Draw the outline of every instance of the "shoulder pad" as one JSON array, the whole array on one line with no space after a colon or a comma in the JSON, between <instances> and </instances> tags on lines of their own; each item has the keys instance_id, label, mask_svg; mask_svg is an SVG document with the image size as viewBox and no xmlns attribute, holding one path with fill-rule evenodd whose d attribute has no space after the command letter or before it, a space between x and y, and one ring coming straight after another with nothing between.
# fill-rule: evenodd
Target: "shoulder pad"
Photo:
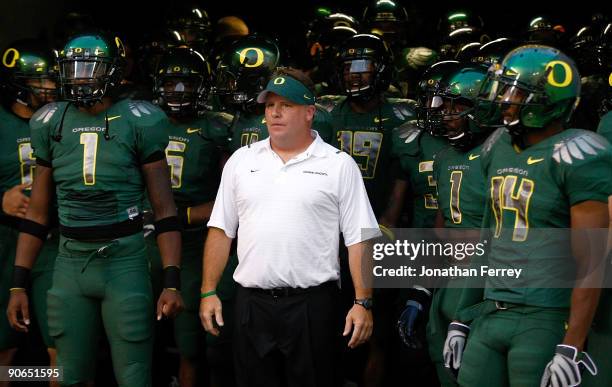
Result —
<instances>
[{"instance_id":1,"label":"shoulder pad","mask_svg":"<svg viewBox=\"0 0 612 387\"><path fill-rule=\"evenodd\" d=\"M134 100L127 102L127 106L129 110L134 116L138 117L149 116L154 115L158 113L163 113L163 111L158 107L147 101Z\"/></svg>"},{"instance_id":2,"label":"shoulder pad","mask_svg":"<svg viewBox=\"0 0 612 387\"><path fill-rule=\"evenodd\" d=\"M334 108L342 103L346 98L346 96L336 95L328 95L320 97L315 101L317 101L316 105L317 105L321 108L329 112L331 112Z\"/></svg>"},{"instance_id":3,"label":"shoulder pad","mask_svg":"<svg viewBox=\"0 0 612 387\"><path fill-rule=\"evenodd\" d=\"M558 163L572 164L599 154L603 154L610 146L606 139L595 133L584 130L572 130L572 132L566 137L554 144L552 158Z\"/></svg>"},{"instance_id":4,"label":"shoulder pad","mask_svg":"<svg viewBox=\"0 0 612 387\"><path fill-rule=\"evenodd\" d=\"M415 121L409 121L394 129L398 137L403 140L404 143L407 144L414 142L422 134L424 130L416 125Z\"/></svg>"},{"instance_id":5,"label":"shoulder pad","mask_svg":"<svg viewBox=\"0 0 612 387\"><path fill-rule=\"evenodd\" d=\"M407 120L415 117L416 102L412 100L408 99L398 98L388 98L387 102L392 105L394 115L400 120Z\"/></svg>"},{"instance_id":6,"label":"shoulder pad","mask_svg":"<svg viewBox=\"0 0 612 387\"><path fill-rule=\"evenodd\" d=\"M499 138L506 132L506 128L505 127L501 127L494 131L484 142L482 146L482 149L481 153L489 153L492 148Z\"/></svg>"},{"instance_id":7,"label":"shoulder pad","mask_svg":"<svg viewBox=\"0 0 612 387\"><path fill-rule=\"evenodd\" d=\"M37 124L38 126L45 125L51 121L52 117L54 117L60 108L61 106L64 110L67 103L63 102L56 102L50 103L45 105L35 112L30 121ZM62 112L56 115L59 116Z\"/></svg>"},{"instance_id":8,"label":"shoulder pad","mask_svg":"<svg viewBox=\"0 0 612 387\"><path fill-rule=\"evenodd\" d=\"M203 115L212 122L214 125L228 128L231 124L233 119L232 115L225 112L207 112Z\"/></svg>"}]
</instances>

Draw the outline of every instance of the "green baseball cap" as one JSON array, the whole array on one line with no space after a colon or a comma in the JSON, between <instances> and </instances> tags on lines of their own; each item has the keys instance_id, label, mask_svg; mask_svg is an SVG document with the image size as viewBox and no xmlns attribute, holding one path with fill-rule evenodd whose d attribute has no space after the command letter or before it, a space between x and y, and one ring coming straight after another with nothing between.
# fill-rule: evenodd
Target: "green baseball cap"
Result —
<instances>
[{"instance_id":1,"label":"green baseball cap","mask_svg":"<svg viewBox=\"0 0 612 387\"><path fill-rule=\"evenodd\" d=\"M258 103L265 103L266 98L268 93L273 93L285 98L290 101L302 105L315 105L315 96L304 84L292 77L287 75L280 75L272 78L268 83L265 89L258 95L257 100Z\"/></svg>"}]
</instances>

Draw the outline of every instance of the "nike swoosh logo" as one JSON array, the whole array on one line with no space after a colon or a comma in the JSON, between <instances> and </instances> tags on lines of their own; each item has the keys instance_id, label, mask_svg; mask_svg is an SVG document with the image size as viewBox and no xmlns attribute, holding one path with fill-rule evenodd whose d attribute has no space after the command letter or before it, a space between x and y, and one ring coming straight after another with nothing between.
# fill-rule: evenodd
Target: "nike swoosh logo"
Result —
<instances>
[{"instance_id":1,"label":"nike swoosh logo","mask_svg":"<svg viewBox=\"0 0 612 387\"><path fill-rule=\"evenodd\" d=\"M310 97L308 97L308 96L304 94L303 97L309 100L312 98Z\"/></svg>"},{"instance_id":2,"label":"nike swoosh logo","mask_svg":"<svg viewBox=\"0 0 612 387\"><path fill-rule=\"evenodd\" d=\"M375 123L378 123L383 122L389 120L389 118L384 118L380 119L377 117L375 117L374 120Z\"/></svg>"},{"instance_id":3,"label":"nike swoosh logo","mask_svg":"<svg viewBox=\"0 0 612 387\"><path fill-rule=\"evenodd\" d=\"M266 121L264 117L261 122L262 124L266 124Z\"/></svg>"},{"instance_id":4,"label":"nike swoosh logo","mask_svg":"<svg viewBox=\"0 0 612 387\"><path fill-rule=\"evenodd\" d=\"M252 173L260 171L257 169L253 170L252 168L250 171Z\"/></svg>"},{"instance_id":5,"label":"nike swoosh logo","mask_svg":"<svg viewBox=\"0 0 612 387\"><path fill-rule=\"evenodd\" d=\"M530 156L527 161L527 164L530 165L540 162L544 160L544 158L536 159L532 159Z\"/></svg>"},{"instance_id":6,"label":"nike swoosh logo","mask_svg":"<svg viewBox=\"0 0 612 387\"><path fill-rule=\"evenodd\" d=\"M479 157L481 156L479 154L477 155L470 154L469 157L469 159L470 161L478 158Z\"/></svg>"},{"instance_id":7,"label":"nike swoosh logo","mask_svg":"<svg viewBox=\"0 0 612 387\"><path fill-rule=\"evenodd\" d=\"M107 118L107 121L111 121L115 119L117 119L121 117L121 115L115 115L117 116L112 116Z\"/></svg>"},{"instance_id":8,"label":"nike swoosh logo","mask_svg":"<svg viewBox=\"0 0 612 387\"><path fill-rule=\"evenodd\" d=\"M187 134L196 133L198 133L201 129L199 128L195 129L191 128L187 128Z\"/></svg>"}]
</instances>

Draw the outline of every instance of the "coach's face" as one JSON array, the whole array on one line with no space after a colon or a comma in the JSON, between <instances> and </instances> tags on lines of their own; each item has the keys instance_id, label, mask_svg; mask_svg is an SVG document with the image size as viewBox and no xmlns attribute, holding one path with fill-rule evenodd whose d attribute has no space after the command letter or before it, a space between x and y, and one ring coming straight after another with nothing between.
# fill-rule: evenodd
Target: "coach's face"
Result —
<instances>
[{"instance_id":1,"label":"coach's face","mask_svg":"<svg viewBox=\"0 0 612 387\"><path fill-rule=\"evenodd\" d=\"M314 105L303 105L297 104L285 98L273 93L268 93L265 104L265 118L270 137L274 139L289 139L301 133L306 130L310 130L315 111Z\"/></svg>"}]
</instances>

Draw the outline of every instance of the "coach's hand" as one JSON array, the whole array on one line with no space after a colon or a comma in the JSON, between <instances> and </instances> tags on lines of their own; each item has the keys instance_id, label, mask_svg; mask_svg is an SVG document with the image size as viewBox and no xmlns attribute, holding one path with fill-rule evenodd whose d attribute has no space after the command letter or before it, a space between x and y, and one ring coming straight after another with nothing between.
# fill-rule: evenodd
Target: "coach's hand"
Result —
<instances>
[{"instance_id":1,"label":"coach's hand","mask_svg":"<svg viewBox=\"0 0 612 387\"><path fill-rule=\"evenodd\" d=\"M157 305L157 320L161 320L162 316L170 317L174 317L180 313L184 308L184 304L180 292L176 290L164 288L159 298Z\"/></svg>"},{"instance_id":2,"label":"coach's hand","mask_svg":"<svg viewBox=\"0 0 612 387\"><path fill-rule=\"evenodd\" d=\"M202 325L207 332L215 336L218 336L220 332L215 326L214 321L219 327L223 327L224 325L222 313L222 305L221 301L217 295L213 295L202 298L200 304L200 309L199 313Z\"/></svg>"},{"instance_id":3,"label":"coach's hand","mask_svg":"<svg viewBox=\"0 0 612 387\"><path fill-rule=\"evenodd\" d=\"M28 326L30 325L29 312L29 303L26 291L22 289L10 290L10 297L7 309L7 316L11 327L16 330L22 332L28 332Z\"/></svg>"},{"instance_id":4,"label":"coach's hand","mask_svg":"<svg viewBox=\"0 0 612 387\"><path fill-rule=\"evenodd\" d=\"M371 310L366 310L362 305L354 305L349 311L345 320L345 326L343 336L347 336L353 328L353 333L347 347L355 348L369 340L373 330L373 319Z\"/></svg>"}]
</instances>

